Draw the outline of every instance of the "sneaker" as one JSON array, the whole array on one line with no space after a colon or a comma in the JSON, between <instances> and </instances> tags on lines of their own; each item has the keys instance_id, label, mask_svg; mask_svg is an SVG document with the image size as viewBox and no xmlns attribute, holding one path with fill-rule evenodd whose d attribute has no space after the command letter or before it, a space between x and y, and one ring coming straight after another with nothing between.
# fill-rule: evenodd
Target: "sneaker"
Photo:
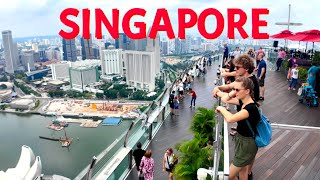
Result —
<instances>
[{"instance_id":1,"label":"sneaker","mask_svg":"<svg viewBox=\"0 0 320 180\"><path fill-rule=\"evenodd\" d=\"M191 108L192 108L192 105L188 106Z\"/></svg>"},{"instance_id":2,"label":"sneaker","mask_svg":"<svg viewBox=\"0 0 320 180\"><path fill-rule=\"evenodd\" d=\"M263 100L264 100L264 97L261 97L258 99Z\"/></svg>"},{"instance_id":3,"label":"sneaker","mask_svg":"<svg viewBox=\"0 0 320 180\"><path fill-rule=\"evenodd\" d=\"M292 90L295 91L297 89L293 88Z\"/></svg>"},{"instance_id":4,"label":"sneaker","mask_svg":"<svg viewBox=\"0 0 320 180\"><path fill-rule=\"evenodd\" d=\"M288 91L289 90L292 88L288 87Z\"/></svg>"}]
</instances>

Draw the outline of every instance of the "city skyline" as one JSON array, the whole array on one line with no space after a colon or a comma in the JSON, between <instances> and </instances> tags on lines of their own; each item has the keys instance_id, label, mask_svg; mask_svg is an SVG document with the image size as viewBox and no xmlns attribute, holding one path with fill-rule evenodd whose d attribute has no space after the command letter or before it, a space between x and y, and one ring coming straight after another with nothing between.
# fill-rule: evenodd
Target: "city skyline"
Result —
<instances>
[{"instance_id":1,"label":"city skyline","mask_svg":"<svg viewBox=\"0 0 320 180\"><path fill-rule=\"evenodd\" d=\"M12 31L13 38L22 37L37 36L58 35L59 29L68 29L60 21L60 13L66 8L70 7L79 9L88 8L91 10L91 31L94 32L93 10L96 8L101 8L109 19L113 8L119 9L120 13L120 22L123 14L132 8L143 8L147 10L147 14L144 18L138 17L134 17L131 21L141 21L146 22L148 28L151 26L154 18L155 10L159 8L167 8L175 33L177 33L177 12L178 8L191 8L199 14L202 11L207 8L217 8L224 16L227 21L226 8L237 8L241 9L247 13L248 18L245 29L251 37L251 8L269 8L269 15L264 15L259 18L268 21L268 27L260 28L260 32L266 32L270 35L287 28L286 26L278 26L274 24L277 22L287 22L288 16L288 4L292 3L291 16L291 22L302 22L304 26L294 27L290 28L294 32L311 29L320 29L319 24L311 17L320 17L320 12L314 11L313 8L317 1L313 0L307 3L301 1L295 0L276 1L274 0L266 2L265 1L241 0L243 1L231 0L227 1L223 0L217 0L212 2L208 2L203 0L195 2L184 2L180 0L171 1L169 0L157 1L143 0L138 3L132 3L132 1L110 2L95 0L90 1L78 0L63 0L59 1L47 0L31 0L27 2L20 0L13 0L5 3L5 6L0 6L0 23L1 31L8 30ZM209 32L215 30L215 21L213 17L208 17L206 24ZM189 34L195 36L199 35L195 27L186 31ZM81 17L73 18L80 25ZM225 28L222 37L226 34L227 27L225 23ZM109 35L105 28L102 34ZM122 33L122 27L118 30ZM303 11L303 16L300 15Z\"/></svg>"}]
</instances>

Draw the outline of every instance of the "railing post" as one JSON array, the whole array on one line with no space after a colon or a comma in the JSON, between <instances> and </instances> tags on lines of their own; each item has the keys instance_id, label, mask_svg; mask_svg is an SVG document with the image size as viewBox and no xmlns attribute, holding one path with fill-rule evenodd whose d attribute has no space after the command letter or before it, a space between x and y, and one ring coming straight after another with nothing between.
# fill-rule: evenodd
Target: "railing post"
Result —
<instances>
[{"instance_id":1,"label":"railing post","mask_svg":"<svg viewBox=\"0 0 320 180\"><path fill-rule=\"evenodd\" d=\"M97 159L95 156L93 157L91 162L86 176L86 180L91 180L92 172L94 166Z\"/></svg>"},{"instance_id":2,"label":"railing post","mask_svg":"<svg viewBox=\"0 0 320 180\"><path fill-rule=\"evenodd\" d=\"M166 106L164 106L162 113L162 121L166 120L165 119Z\"/></svg>"},{"instance_id":3,"label":"railing post","mask_svg":"<svg viewBox=\"0 0 320 180\"><path fill-rule=\"evenodd\" d=\"M133 167L132 162L133 151L131 150L130 150L128 159L129 161L129 167L127 168L132 169L132 165Z\"/></svg>"},{"instance_id":4,"label":"railing post","mask_svg":"<svg viewBox=\"0 0 320 180\"><path fill-rule=\"evenodd\" d=\"M151 142L152 138L152 134L153 124L150 124L149 129L149 139Z\"/></svg>"}]
</instances>

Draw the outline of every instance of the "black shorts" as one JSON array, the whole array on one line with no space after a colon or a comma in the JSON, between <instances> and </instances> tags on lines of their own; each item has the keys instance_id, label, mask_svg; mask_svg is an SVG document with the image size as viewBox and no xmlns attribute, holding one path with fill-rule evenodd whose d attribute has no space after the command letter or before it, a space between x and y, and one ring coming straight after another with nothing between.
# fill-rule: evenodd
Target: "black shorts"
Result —
<instances>
[{"instance_id":1,"label":"black shorts","mask_svg":"<svg viewBox=\"0 0 320 180\"><path fill-rule=\"evenodd\" d=\"M174 109L174 104L172 103L173 104L169 104L171 109Z\"/></svg>"},{"instance_id":2,"label":"black shorts","mask_svg":"<svg viewBox=\"0 0 320 180\"><path fill-rule=\"evenodd\" d=\"M264 78L259 80L259 85L260 87L264 87L264 83L265 79Z\"/></svg>"},{"instance_id":3,"label":"black shorts","mask_svg":"<svg viewBox=\"0 0 320 180\"><path fill-rule=\"evenodd\" d=\"M179 94L182 95L184 94L184 91L179 91Z\"/></svg>"}]
</instances>

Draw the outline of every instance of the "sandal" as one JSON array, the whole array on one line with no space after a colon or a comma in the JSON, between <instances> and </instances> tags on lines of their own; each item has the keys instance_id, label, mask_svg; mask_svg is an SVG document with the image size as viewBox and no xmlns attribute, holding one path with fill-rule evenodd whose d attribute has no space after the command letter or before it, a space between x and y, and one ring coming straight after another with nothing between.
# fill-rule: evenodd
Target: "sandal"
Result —
<instances>
[{"instance_id":1,"label":"sandal","mask_svg":"<svg viewBox=\"0 0 320 180\"><path fill-rule=\"evenodd\" d=\"M231 131L230 134L231 136L235 136L237 132L235 131Z\"/></svg>"},{"instance_id":2,"label":"sandal","mask_svg":"<svg viewBox=\"0 0 320 180\"><path fill-rule=\"evenodd\" d=\"M236 131L237 131L237 127L231 127L231 130Z\"/></svg>"}]
</instances>

